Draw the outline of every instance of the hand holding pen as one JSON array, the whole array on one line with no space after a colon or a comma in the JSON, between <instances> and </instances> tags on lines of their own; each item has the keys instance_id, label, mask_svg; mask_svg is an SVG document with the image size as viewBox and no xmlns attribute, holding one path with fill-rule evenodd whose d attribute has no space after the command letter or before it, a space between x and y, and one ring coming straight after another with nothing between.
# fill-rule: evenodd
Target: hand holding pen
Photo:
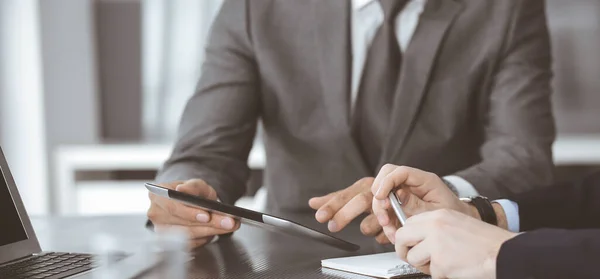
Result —
<instances>
[{"instance_id":1,"label":"hand holding pen","mask_svg":"<svg viewBox=\"0 0 600 279\"><path fill-rule=\"evenodd\" d=\"M439 209L451 209L475 217L474 214L478 214L476 209L466 203L462 202L458 198L436 174L431 173L404 166L385 165L380 171L373 183L371 189L374 195L373 204L373 212L376 216L386 235L391 242L395 243L394 234L406 219L418 214Z\"/></svg>"}]
</instances>

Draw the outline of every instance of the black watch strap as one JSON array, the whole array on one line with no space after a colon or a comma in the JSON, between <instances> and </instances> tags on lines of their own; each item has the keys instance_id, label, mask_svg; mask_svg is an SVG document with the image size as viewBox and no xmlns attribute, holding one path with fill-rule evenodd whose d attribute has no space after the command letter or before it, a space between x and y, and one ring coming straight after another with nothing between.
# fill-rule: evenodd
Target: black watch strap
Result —
<instances>
[{"instance_id":1,"label":"black watch strap","mask_svg":"<svg viewBox=\"0 0 600 279\"><path fill-rule=\"evenodd\" d=\"M482 221L496 226L497 224L497 217L494 209L491 202L485 197L480 196L470 197L470 203L473 204L478 211L480 216L481 216Z\"/></svg>"}]
</instances>

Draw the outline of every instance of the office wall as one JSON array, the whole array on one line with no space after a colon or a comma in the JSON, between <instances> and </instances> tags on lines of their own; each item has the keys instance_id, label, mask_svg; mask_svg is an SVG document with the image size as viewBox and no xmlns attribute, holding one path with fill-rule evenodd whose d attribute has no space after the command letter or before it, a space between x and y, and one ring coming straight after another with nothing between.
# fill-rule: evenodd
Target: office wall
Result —
<instances>
[{"instance_id":1,"label":"office wall","mask_svg":"<svg viewBox=\"0 0 600 279\"><path fill-rule=\"evenodd\" d=\"M38 5L37 0L1 0L0 5L0 144L9 163L11 171L29 213L34 214L44 213L47 209L47 161L43 98L39 36Z\"/></svg>"},{"instance_id":2,"label":"office wall","mask_svg":"<svg viewBox=\"0 0 600 279\"><path fill-rule=\"evenodd\" d=\"M552 37L554 60L555 78L554 83L555 93L553 99L559 133L566 134L600 134L600 128L600 4L599 0L548 0L548 19Z\"/></svg>"},{"instance_id":3,"label":"office wall","mask_svg":"<svg viewBox=\"0 0 600 279\"><path fill-rule=\"evenodd\" d=\"M97 69L96 54L96 42L93 25L93 0L38 0L39 10L43 81L44 99L44 118L49 177L48 176L49 194L45 198L53 201L55 172L54 152L59 145L74 144L90 144L98 142L100 130L99 126ZM51 204L50 211L57 205Z\"/></svg>"},{"instance_id":4,"label":"office wall","mask_svg":"<svg viewBox=\"0 0 600 279\"><path fill-rule=\"evenodd\" d=\"M0 141L6 152L29 209L34 213L44 213L47 207L48 183L52 182L52 172L54 148L60 144L96 143L104 139L127 140L138 138L142 128L141 121L144 96L140 88L142 67L147 60L139 57L145 46L139 42L144 28L140 0L0 0ZM600 77L600 55L600 0L548 0L548 15L554 49L556 73L554 103L559 133L600 133ZM171 136L179 116L176 112L165 116L162 110L154 110L153 117L168 119L156 125L163 133ZM164 61L173 71L169 74L159 75L156 83L170 82L176 85L178 62L189 62L188 55ZM205 36L205 31L196 33L182 29L177 37L177 46L188 39L202 45L193 35ZM185 0L175 1L163 0L173 6L168 11L186 10ZM197 12L202 15L212 14L218 5L207 5ZM171 110L177 112L185 102L185 96L174 101ZM172 28L189 27L188 21L179 20L183 23L169 24ZM160 95L171 96L171 90L160 90ZM204 31L210 21L207 16L202 22ZM190 8L185 18L194 23ZM202 47L188 47L197 50L201 59ZM181 96L191 94L192 90L184 89ZM150 34L162 30L144 30ZM200 58L191 62L199 65ZM197 0L206 3L219 1ZM177 49L169 47L175 55Z\"/></svg>"},{"instance_id":5,"label":"office wall","mask_svg":"<svg viewBox=\"0 0 600 279\"><path fill-rule=\"evenodd\" d=\"M98 11L101 18L112 20L98 20L99 29L111 30L117 25L110 22L116 22L124 30L115 30L121 33L104 36L100 31L99 38L125 38L120 42L107 42L108 45L120 46L111 48L107 55L121 58L132 62L139 57L133 47L139 47L139 38L134 32L138 27L142 30L145 42L141 45L144 55L141 61L145 88L141 97L147 103L141 109L135 101L138 90L134 84L126 84L133 80L137 83L139 70L131 63L124 68L114 67L106 67L108 72L127 74L130 79L114 79L116 90L101 90L104 99L103 118L104 135L122 135L126 138L132 137L139 132L138 118L132 117L122 118L128 112L121 107L131 107L132 112L142 109L145 114L145 128L159 131L144 131L145 135L157 136L161 138L171 138L175 131L181 109L192 90L190 86L181 85L186 76L194 76L199 59L190 59L189 50L174 53L186 53L186 59L177 59L176 55L168 53L169 49L179 50L185 42L187 46L198 44L198 38L205 35L205 30L177 37L178 32L188 32L185 28L195 30L189 24L179 26L173 22L173 14L183 7L190 13L201 8L213 14L219 6L219 1L205 0L200 8L198 2L190 3L182 1L145 0L140 21L138 9L139 1L96 0L105 7ZM600 81L597 77L600 72L600 60L597 55L600 45L600 0L547 0L549 25L552 37L555 75L553 100L558 130L562 134L587 134L600 133L600 91ZM161 6L162 14L158 17L152 17L155 6ZM188 41L177 42L178 48L169 47L168 42L175 42L178 38L183 38ZM175 80L178 86L169 86L169 80ZM183 22L186 14L181 14L176 17ZM211 20L204 20L201 24L209 24ZM198 47L200 56L203 48ZM207 14L199 13L198 18ZM122 90L128 87L135 90ZM169 34L160 36L168 30ZM107 114L107 108L113 112ZM102 84L110 84L102 80ZM100 42L100 49L104 43Z\"/></svg>"},{"instance_id":6,"label":"office wall","mask_svg":"<svg viewBox=\"0 0 600 279\"><path fill-rule=\"evenodd\" d=\"M141 10L142 5L140 1L95 0L95 24L97 47L99 92L101 119L101 137L105 140L130 141L140 140L142 136L142 58L141 31L142 27Z\"/></svg>"},{"instance_id":7,"label":"office wall","mask_svg":"<svg viewBox=\"0 0 600 279\"><path fill-rule=\"evenodd\" d=\"M5 75L4 58L6 51L5 43L7 39L6 40L5 35L6 31L4 31L6 23L6 18L5 14L7 11L6 5L0 5L0 96L4 96L6 90L5 87L4 75ZM2 122L0 122L0 131L2 131ZM2 100L0 97L0 107L2 107Z\"/></svg>"},{"instance_id":8,"label":"office wall","mask_svg":"<svg viewBox=\"0 0 600 279\"><path fill-rule=\"evenodd\" d=\"M97 142L99 131L99 124L97 104L97 85L96 42L93 31L92 10L92 0L59 0L43 1L39 2L44 81L45 103L45 112L48 134L48 144L51 151L56 144L87 143Z\"/></svg>"},{"instance_id":9,"label":"office wall","mask_svg":"<svg viewBox=\"0 0 600 279\"><path fill-rule=\"evenodd\" d=\"M195 90L204 58L204 49L209 29L216 14L222 5L222 0L205 0L199 1L177 0L143 0L143 68L144 102L144 131L146 138L154 140L172 141L176 137L178 125L184 106Z\"/></svg>"},{"instance_id":10,"label":"office wall","mask_svg":"<svg viewBox=\"0 0 600 279\"><path fill-rule=\"evenodd\" d=\"M72 144L93 143L107 140L122 141L137 140L141 138L142 93L141 88L141 1L137 0L122 1L118 0L58 0L46 1L40 0L40 12L42 31L42 51L44 62L44 85L46 100L46 113L49 132L49 149L53 150L57 144Z\"/></svg>"}]
</instances>

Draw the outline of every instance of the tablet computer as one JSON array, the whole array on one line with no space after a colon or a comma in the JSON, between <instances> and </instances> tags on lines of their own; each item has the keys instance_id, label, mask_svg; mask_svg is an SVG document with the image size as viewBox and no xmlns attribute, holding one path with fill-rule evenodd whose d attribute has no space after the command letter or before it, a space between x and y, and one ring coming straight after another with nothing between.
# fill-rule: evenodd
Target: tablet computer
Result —
<instances>
[{"instance_id":1,"label":"tablet computer","mask_svg":"<svg viewBox=\"0 0 600 279\"><path fill-rule=\"evenodd\" d=\"M357 245L307 227L292 221L282 218L250 210L195 196L169 189L152 183L146 183L145 185L148 190L154 194L184 203L188 205L201 208L211 212L217 212L231 217L240 220L242 223L284 233L313 240L347 251L356 251L361 247Z\"/></svg>"}]
</instances>

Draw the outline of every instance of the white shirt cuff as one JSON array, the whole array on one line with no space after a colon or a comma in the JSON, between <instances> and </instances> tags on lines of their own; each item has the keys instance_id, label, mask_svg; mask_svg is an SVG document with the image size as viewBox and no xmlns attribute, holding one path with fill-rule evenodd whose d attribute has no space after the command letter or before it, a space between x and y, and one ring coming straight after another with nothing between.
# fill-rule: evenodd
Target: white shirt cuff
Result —
<instances>
[{"instance_id":1,"label":"white shirt cuff","mask_svg":"<svg viewBox=\"0 0 600 279\"><path fill-rule=\"evenodd\" d=\"M453 175L451 176L446 176L442 178L447 181L455 187L457 191L460 198L464 198L473 196L477 196L479 195L477 191L472 184L467 181L463 178L458 176Z\"/></svg>"},{"instance_id":2,"label":"white shirt cuff","mask_svg":"<svg viewBox=\"0 0 600 279\"><path fill-rule=\"evenodd\" d=\"M517 203L509 200L503 199L501 200L497 200L493 202L500 204L502 207L505 213L507 220L508 227L509 231L516 233L520 232L520 225L519 208Z\"/></svg>"}]
</instances>

